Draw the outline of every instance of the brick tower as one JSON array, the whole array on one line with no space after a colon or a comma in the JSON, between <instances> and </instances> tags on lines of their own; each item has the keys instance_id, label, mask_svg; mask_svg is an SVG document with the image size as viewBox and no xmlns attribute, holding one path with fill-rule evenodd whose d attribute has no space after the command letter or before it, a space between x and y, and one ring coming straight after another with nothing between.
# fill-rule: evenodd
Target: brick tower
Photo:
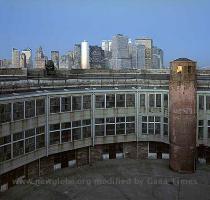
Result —
<instances>
[{"instance_id":1,"label":"brick tower","mask_svg":"<svg viewBox=\"0 0 210 200\"><path fill-rule=\"evenodd\" d=\"M195 171L196 151L196 126L197 122L196 117L196 62L193 61L186 58L180 58L175 60L170 63L170 70L169 97L169 108L170 112L169 117L170 128L169 126L170 134L170 168L175 171L182 172L186 172L190 173Z\"/></svg>"}]
</instances>

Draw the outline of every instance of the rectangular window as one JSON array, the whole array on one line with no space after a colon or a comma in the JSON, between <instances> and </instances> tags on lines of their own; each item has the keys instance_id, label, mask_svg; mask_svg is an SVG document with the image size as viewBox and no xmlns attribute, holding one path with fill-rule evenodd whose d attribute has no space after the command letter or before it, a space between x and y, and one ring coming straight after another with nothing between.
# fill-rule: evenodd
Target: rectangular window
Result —
<instances>
[{"instance_id":1,"label":"rectangular window","mask_svg":"<svg viewBox=\"0 0 210 200\"><path fill-rule=\"evenodd\" d=\"M160 134L160 123L155 123L155 134Z\"/></svg>"},{"instance_id":2,"label":"rectangular window","mask_svg":"<svg viewBox=\"0 0 210 200\"><path fill-rule=\"evenodd\" d=\"M155 95L153 94L149 94L149 107L154 107L155 105Z\"/></svg>"},{"instance_id":3,"label":"rectangular window","mask_svg":"<svg viewBox=\"0 0 210 200\"><path fill-rule=\"evenodd\" d=\"M210 110L210 96L206 96L206 109L209 110Z\"/></svg>"},{"instance_id":4,"label":"rectangular window","mask_svg":"<svg viewBox=\"0 0 210 200\"><path fill-rule=\"evenodd\" d=\"M126 118L126 122L134 122L135 120L135 116L127 116Z\"/></svg>"},{"instance_id":5,"label":"rectangular window","mask_svg":"<svg viewBox=\"0 0 210 200\"><path fill-rule=\"evenodd\" d=\"M81 106L82 104L81 100L81 96L72 96L72 109L73 111L80 110L81 110Z\"/></svg>"},{"instance_id":6,"label":"rectangular window","mask_svg":"<svg viewBox=\"0 0 210 200\"><path fill-rule=\"evenodd\" d=\"M30 118L35 116L35 101L33 100L31 101L25 101L25 116L26 118Z\"/></svg>"},{"instance_id":7,"label":"rectangular window","mask_svg":"<svg viewBox=\"0 0 210 200\"><path fill-rule=\"evenodd\" d=\"M73 140L80 140L81 138L81 128L75 128L73 129L72 130L72 134Z\"/></svg>"},{"instance_id":8,"label":"rectangular window","mask_svg":"<svg viewBox=\"0 0 210 200\"><path fill-rule=\"evenodd\" d=\"M11 135L7 135L9 136L0 137L0 145L2 145L7 144L11 142Z\"/></svg>"},{"instance_id":9,"label":"rectangular window","mask_svg":"<svg viewBox=\"0 0 210 200\"><path fill-rule=\"evenodd\" d=\"M71 96L67 96L69 97L63 97L61 98L61 102L62 106L61 104L61 110L62 112L66 112L71 111Z\"/></svg>"},{"instance_id":10,"label":"rectangular window","mask_svg":"<svg viewBox=\"0 0 210 200\"><path fill-rule=\"evenodd\" d=\"M104 108L105 106L105 95L96 95L95 98L95 108Z\"/></svg>"},{"instance_id":11,"label":"rectangular window","mask_svg":"<svg viewBox=\"0 0 210 200\"><path fill-rule=\"evenodd\" d=\"M76 120L78 121L72 121L72 127L80 127L81 125L81 120Z\"/></svg>"},{"instance_id":12,"label":"rectangular window","mask_svg":"<svg viewBox=\"0 0 210 200\"><path fill-rule=\"evenodd\" d=\"M65 130L61 131L61 139L62 143L71 141L71 129L67 130Z\"/></svg>"},{"instance_id":13,"label":"rectangular window","mask_svg":"<svg viewBox=\"0 0 210 200\"><path fill-rule=\"evenodd\" d=\"M46 114L45 113L45 99L36 99L36 114L37 116L42 115Z\"/></svg>"},{"instance_id":14,"label":"rectangular window","mask_svg":"<svg viewBox=\"0 0 210 200\"><path fill-rule=\"evenodd\" d=\"M23 119L24 117L24 102L15 102L13 105L13 117L14 121L17 120Z\"/></svg>"},{"instance_id":15,"label":"rectangular window","mask_svg":"<svg viewBox=\"0 0 210 200\"><path fill-rule=\"evenodd\" d=\"M1 162L11 159L11 144L10 144L8 145L7 145L0 147L0 162Z\"/></svg>"},{"instance_id":16,"label":"rectangular window","mask_svg":"<svg viewBox=\"0 0 210 200\"><path fill-rule=\"evenodd\" d=\"M26 139L25 140L25 153L28 153L35 150L35 137L30 138Z\"/></svg>"},{"instance_id":17,"label":"rectangular window","mask_svg":"<svg viewBox=\"0 0 210 200\"><path fill-rule=\"evenodd\" d=\"M16 157L24 154L24 140L21 141L13 143L13 157Z\"/></svg>"},{"instance_id":18,"label":"rectangular window","mask_svg":"<svg viewBox=\"0 0 210 200\"><path fill-rule=\"evenodd\" d=\"M105 118L96 118L95 120L95 124L103 124L105 120L103 119Z\"/></svg>"},{"instance_id":19,"label":"rectangular window","mask_svg":"<svg viewBox=\"0 0 210 200\"><path fill-rule=\"evenodd\" d=\"M117 123L121 122L125 122L125 117L116 117L116 121Z\"/></svg>"},{"instance_id":20,"label":"rectangular window","mask_svg":"<svg viewBox=\"0 0 210 200\"><path fill-rule=\"evenodd\" d=\"M121 124L116 124L116 134L125 134L125 123L119 123Z\"/></svg>"},{"instance_id":21,"label":"rectangular window","mask_svg":"<svg viewBox=\"0 0 210 200\"><path fill-rule=\"evenodd\" d=\"M140 94L140 107L146 107L145 94Z\"/></svg>"},{"instance_id":22,"label":"rectangular window","mask_svg":"<svg viewBox=\"0 0 210 200\"><path fill-rule=\"evenodd\" d=\"M115 117L109 117L111 118L106 118L106 123L115 123Z\"/></svg>"},{"instance_id":23,"label":"rectangular window","mask_svg":"<svg viewBox=\"0 0 210 200\"><path fill-rule=\"evenodd\" d=\"M91 95L84 95L83 98L83 109L91 109Z\"/></svg>"},{"instance_id":24,"label":"rectangular window","mask_svg":"<svg viewBox=\"0 0 210 200\"><path fill-rule=\"evenodd\" d=\"M204 110L204 96L199 95L199 110Z\"/></svg>"},{"instance_id":25,"label":"rectangular window","mask_svg":"<svg viewBox=\"0 0 210 200\"><path fill-rule=\"evenodd\" d=\"M125 107L125 94L116 94L116 107Z\"/></svg>"},{"instance_id":26,"label":"rectangular window","mask_svg":"<svg viewBox=\"0 0 210 200\"><path fill-rule=\"evenodd\" d=\"M154 134L154 123L149 123L148 126L148 133L150 134Z\"/></svg>"},{"instance_id":27,"label":"rectangular window","mask_svg":"<svg viewBox=\"0 0 210 200\"><path fill-rule=\"evenodd\" d=\"M142 134L147 134L147 123L142 123Z\"/></svg>"},{"instance_id":28,"label":"rectangular window","mask_svg":"<svg viewBox=\"0 0 210 200\"><path fill-rule=\"evenodd\" d=\"M56 131L54 132L50 132L50 145L57 144L61 143L60 142L60 131Z\"/></svg>"},{"instance_id":29,"label":"rectangular window","mask_svg":"<svg viewBox=\"0 0 210 200\"><path fill-rule=\"evenodd\" d=\"M168 94L164 94L164 108L168 108Z\"/></svg>"},{"instance_id":30,"label":"rectangular window","mask_svg":"<svg viewBox=\"0 0 210 200\"><path fill-rule=\"evenodd\" d=\"M126 94L126 107L135 107L135 94Z\"/></svg>"},{"instance_id":31,"label":"rectangular window","mask_svg":"<svg viewBox=\"0 0 210 200\"><path fill-rule=\"evenodd\" d=\"M135 132L135 123L126 123L126 134L134 134Z\"/></svg>"},{"instance_id":32,"label":"rectangular window","mask_svg":"<svg viewBox=\"0 0 210 200\"><path fill-rule=\"evenodd\" d=\"M27 138L35 135L35 129L28 129L30 130L26 130L25 133L25 138Z\"/></svg>"},{"instance_id":33,"label":"rectangular window","mask_svg":"<svg viewBox=\"0 0 210 200\"><path fill-rule=\"evenodd\" d=\"M208 127L208 139L210 139L210 127Z\"/></svg>"},{"instance_id":34,"label":"rectangular window","mask_svg":"<svg viewBox=\"0 0 210 200\"><path fill-rule=\"evenodd\" d=\"M204 131L203 127L198 127L198 139L203 139L203 129Z\"/></svg>"},{"instance_id":35,"label":"rectangular window","mask_svg":"<svg viewBox=\"0 0 210 200\"><path fill-rule=\"evenodd\" d=\"M60 98L58 97L53 97L55 98L50 98L50 113L56 113L60 112Z\"/></svg>"},{"instance_id":36,"label":"rectangular window","mask_svg":"<svg viewBox=\"0 0 210 200\"><path fill-rule=\"evenodd\" d=\"M115 135L115 124L106 124L106 135Z\"/></svg>"},{"instance_id":37,"label":"rectangular window","mask_svg":"<svg viewBox=\"0 0 210 200\"><path fill-rule=\"evenodd\" d=\"M113 94L107 94L106 97L106 108L111 108L115 107L115 95Z\"/></svg>"},{"instance_id":38,"label":"rectangular window","mask_svg":"<svg viewBox=\"0 0 210 200\"><path fill-rule=\"evenodd\" d=\"M41 127L36 128L36 135L41 134L45 134L45 126L41 126Z\"/></svg>"},{"instance_id":39,"label":"rectangular window","mask_svg":"<svg viewBox=\"0 0 210 200\"><path fill-rule=\"evenodd\" d=\"M9 104L0 104L0 123L10 122L11 120L11 103L7 103Z\"/></svg>"},{"instance_id":40,"label":"rectangular window","mask_svg":"<svg viewBox=\"0 0 210 200\"><path fill-rule=\"evenodd\" d=\"M50 131L59 130L60 130L60 123L56 123L58 124L50 124Z\"/></svg>"},{"instance_id":41,"label":"rectangular window","mask_svg":"<svg viewBox=\"0 0 210 200\"><path fill-rule=\"evenodd\" d=\"M156 107L161 107L161 94L156 94Z\"/></svg>"},{"instance_id":42,"label":"rectangular window","mask_svg":"<svg viewBox=\"0 0 210 200\"><path fill-rule=\"evenodd\" d=\"M82 120L82 124L83 126L90 125L91 125L91 120L89 119L84 119L86 120Z\"/></svg>"},{"instance_id":43,"label":"rectangular window","mask_svg":"<svg viewBox=\"0 0 210 200\"><path fill-rule=\"evenodd\" d=\"M17 132L19 133L14 133L13 136L13 141L17 141L23 139L24 137L24 132Z\"/></svg>"},{"instance_id":44,"label":"rectangular window","mask_svg":"<svg viewBox=\"0 0 210 200\"><path fill-rule=\"evenodd\" d=\"M36 149L43 148L45 145L45 135L43 134L41 135L37 135L36 138Z\"/></svg>"},{"instance_id":45,"label":"rectangular window","mask_svg":"<svg viewBox=\"0 0 210 200\"><path fill-rule=\"evenodd\" d=\"M87 127L82 127L83 133L83 138L87 138L91 137L91 126L85 126Z\"/></svg>"},{"instance_id":46,"label":"rectangular window","mask_svg":"<svg viewBox=\"0 0 210 200\"><path fill-rule=\"evenodd\" d=\"M104 136L104 124L102 125L95 125L95 136Z\"/></svg>"},{"instance_id":47,"label":"rectangular window","mask_svg":"<svg viewBox=\"0 0 210 200\"><path fill-rule=\"evenodd\" d=\"M163 129L164 129L163 132L166 137L168 134L168 124L164 124Z\"/></svg>"},{"instance_id":48,"label":"rectangular window","mask_svg":"<svg viewBox=\"0 0 210 200\"><path fill-rule=\"evenodd\" d=\"M71 122L66 122L61 124L61 129L70 129L71 127Z\"/></svg>"}]
</instances>

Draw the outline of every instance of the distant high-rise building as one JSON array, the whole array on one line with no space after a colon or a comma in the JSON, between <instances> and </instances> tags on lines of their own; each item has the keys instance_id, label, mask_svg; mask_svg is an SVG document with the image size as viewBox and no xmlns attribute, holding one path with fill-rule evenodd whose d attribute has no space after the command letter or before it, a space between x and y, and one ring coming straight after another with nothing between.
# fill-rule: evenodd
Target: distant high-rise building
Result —
<instances>
[{"instance_id":1,"label":"distant high-rise building","mask_svg":"<svg viewBox=\"0 0 210 200\"><path fill-rule=\"evenodd\" d=\"M59 66L59 51L51 51L51 60L53 61L54 65L58 70Z\"/></svg>"},{"instance_id":2,"label":"distant high-rise building","mask_svg":"<svg viewBox=\"0 0 210 200\"><path fill-rule=\"evenodd\" d=\"M35 59L35 68L45 68L45 63L46 59L43 52L42 47L39 47L36 52Z\"/></svg>"},{"instance_id":3,"label":"distant high-rise building","mask_svg":"<svg viewBox=\"0 0 210 200\"><path fill-rule=\"evenodd\" d=\"M111 49L112 41L110 40L103 40L101 46L102 50L107 51L111 51Z\"/></svg>"},{"instance_id":4,"label":"distant high-rise building","mask_svg":"<svg viewBox=\"0 0 210 200\"><path fill-rule=\"evenodd\" d=\"M93 68L100 68L104 67L104 50L102 50L102 48L98 46L90 46L90 67Z\"/></svg>"},{"instance_id":5,"label":"distant high-rise building","mask_svg":"<svg viewBox=\"0 0 210 200\"><path fill-rule=\"evenodd\" d=\"M18 49L14 48L12 50L12 67L17 68L21 67L20 66L20 54Z\"/></svg>"},{"instance_id":6,"label":"distant high-rise building","mask_svg":"<svg viewBox=\"0 0 210 200\"><path fill-rule=\"evenodd\" d=\"M69 64L68 55L62 55L60 58L59 64L59 68L63 68L68 69Z\"/></svg>"},{"instance_id":7,"label":"distant high-rise building","mask_svg":"<svg viewBox=\"0 0 210 200\"><path fill-rule=\"evenodd\" d=\"M90 68L89 57L89 45L87 41L83 41L81 44L81 68L84 69L88 69Z\"/></svg>"},{"instance_id":8,"label":"distant high-rise building","mask_svg":"<svg viewBox=\"0 0 210 200\"><path fill-rule=\"evenodd\" d=\"M29 48L25 49L21 52L25 54L26 58L26 67L29 68L33 68L32 57L32 50Z\"/></svg>"},{"instance_id":9,"label":"distant high-rise building","mask_svg":"<svg viewBox=\"0 0 210 200\"><path fill-rule=\"evenodd\" d=\"M151 68L158 69L163 68L163 50L159 48L155 47L153 47L152 51L153 59L152 58L153 67Z\"/></svg>"},{"instance_id":10,"label":"distant high-rise building","mask_svg":"<svg viewBox=\"0 0 210 200\"><path fill-rule=\"evenodd\" d=\"M147 69L151 69L152 67L152 52L153 44L153 40L149 38L139 38L135 40L135 44L138 45L144 45L145 47L145 68Z\"/></svg>"},{"instance_id":11,"label":"distant high-rise building","mask_svg":"<svg viewBox=\"0 0 210 200\"><path fill-rule=\"evenodd\" d=\"M3 60L0 60L0 67L3 67Z\"/></svg>"},{"instance_id":12,"label":"distant high-rise building","mask_svg":"<svg viewBox=\"0 0 210 200\"><path fill-rule=\"evenodd\" d=\"M133 44L132 47L131 63L133 69L141 69L145 68L145 46L143 45L139 45Z\"/></svg>"},{"instance_id":13,"label":"distant high-rise building","mask_svg":"<svg viewBox=\"0 0 210 200\"><path fill-rule=\"evenodd\" d=\"M75 44L74 47L73 56L74 64L74 68L78 69L81 68L81 44Z\"/></svg>"},{"instance_id":14,"label":"distant high-rise building","mask_svg":"<svg viewBox=\"0 0 210 200\"><path fill-rule=\"evenodd\" d=\"M23 53L21 53L20 58L20 67L22 68L26 68L27 66L26 59L26 55Z\"/></svg>"},{"instance_id":15,"label":"distant high-rise building","mask_svg":"<svg viewBox=\"0 0 210 200\"><path fill-rule=\"evenodd\" d=\"M130 68L131 66L131 60L129 56L128 39L129 38L123 35L119 34L114 36L113 35L112 42L112 59L111 64L113 69L117 69Z\"/></svg>"}]
</instances>

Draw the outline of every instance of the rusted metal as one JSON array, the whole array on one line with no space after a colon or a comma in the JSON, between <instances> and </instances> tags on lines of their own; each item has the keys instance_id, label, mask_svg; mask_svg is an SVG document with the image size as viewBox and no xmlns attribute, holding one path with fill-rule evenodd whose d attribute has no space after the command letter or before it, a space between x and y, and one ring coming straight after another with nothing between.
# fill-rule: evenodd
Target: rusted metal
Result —
<instances>
[{"instance_id":1,"label":"rusted metal","mask_svg":"<svg viewBox=\"0 0 210 200\"><path fill-rule=\"evenodd\" d=\"M170 98L169 107L170 112L169 119L170 126L169 130L170 136L169 135L170 145L170 168L175 171L182 172L194 172L196 167L195 165L196 161L196 62L186 59L177 59L171 63L170 79L169 88L169 100Z\"/></svg>"}]
</instances>

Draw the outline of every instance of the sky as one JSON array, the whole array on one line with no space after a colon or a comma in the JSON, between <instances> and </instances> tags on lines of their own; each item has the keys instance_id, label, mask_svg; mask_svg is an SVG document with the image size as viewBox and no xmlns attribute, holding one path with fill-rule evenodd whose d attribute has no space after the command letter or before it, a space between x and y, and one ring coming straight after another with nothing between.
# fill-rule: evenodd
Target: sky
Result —
<instances>
[{"instance_id":1,"label":"sky","mask_svg":"<svg viewBox=\"0 0 210 200\"><path fill-rule=\"evenodd\" d=\"M160 47L164 52L164 63L167 67L170 61L179 57L187 57L197 61L200 67L210 66L210 0L113 0L0 0L0 59L7 58L11 58L11 51L13 47L21 50L28 47L32 49L34 55L37 48L42 45L45 54L49 56L51 50L59 50L61 55L73 49L74 44L86 40L93 45L100 45L102 40L107 39L111 39L113 35L120 33L125 35L132 39L145 36L153 39L154 45Z\"/></svg>"}]
</instances>

